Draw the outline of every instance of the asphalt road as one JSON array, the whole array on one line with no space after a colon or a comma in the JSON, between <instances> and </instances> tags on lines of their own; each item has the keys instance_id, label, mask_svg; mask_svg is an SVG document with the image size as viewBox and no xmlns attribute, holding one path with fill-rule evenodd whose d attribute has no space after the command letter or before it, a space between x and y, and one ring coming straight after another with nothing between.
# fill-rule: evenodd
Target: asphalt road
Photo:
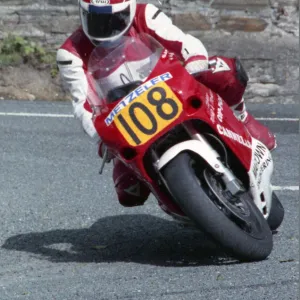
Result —
<instances>
[{"instance_id":1,"label":"asphalt road","mask_svg":"<svg viewBox=\"0 0 300 300\"><path fill-rule=\"evenodd\" d=\"M1 152L0 201L0 300L27 299L34 300L53 299L74 300L84 299L185 300L262 300L296 300L298 290L299 248L298 221L299 147L298 122L294 120L299 114L295 105L248 105L256 117L273 119L264 120L276 133L279 145L274 153L275 169L273 182L286 211L285 220L278 233L274 235L274 250L268 259L262 262L243 264L228 258L201 233L182 229L160 210L152 196L142 208L123 208L118 204L111 179L111 165L107 166L103 176L98 175L100 161L97 157L95 144L84 134L76 120L68 116L71 112L70 103L0 101L0 138ZM67 114L63 117L48 117L43 114ZM42 114L28 116L23 113Z\"/></svg>"}]
</instances>

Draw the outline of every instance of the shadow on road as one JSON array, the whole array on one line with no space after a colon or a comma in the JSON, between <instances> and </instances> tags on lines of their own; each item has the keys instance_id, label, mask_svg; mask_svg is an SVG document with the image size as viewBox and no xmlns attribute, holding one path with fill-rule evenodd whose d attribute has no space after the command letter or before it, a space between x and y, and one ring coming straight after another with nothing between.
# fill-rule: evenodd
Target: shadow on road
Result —
<instances>
[{"instance_id":1,"label":"shadow on road","mask_svg":"<svg viewBox=\"0 0 300 300\"><path fill-rule=\"evenodd\" d=\"M23 234L11 237L2 245L2 249L22 251L37 254L40 258L49 260L53 262L78 262L82 263L123 262L131 262L164 266L192 266L209 265L232 264L237 262L229 258L211 241L201 232L193 230L182 229L174 222L148 215L140 214L142 215L125 215L106 217L99 220L89 228L85 229L59 230L55 230L46 232Z\"/></svg>"}]
</instances>

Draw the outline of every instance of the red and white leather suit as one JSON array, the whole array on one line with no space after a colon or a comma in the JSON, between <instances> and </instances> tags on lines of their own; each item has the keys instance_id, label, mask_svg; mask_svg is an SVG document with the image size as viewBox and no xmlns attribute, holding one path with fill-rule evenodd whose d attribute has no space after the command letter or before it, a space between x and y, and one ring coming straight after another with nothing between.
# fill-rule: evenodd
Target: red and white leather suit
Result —
<instances>
[{"instance_id":1,"label":"red and white leather suit","mask_svg":"<svg viewBox=\"0 0 300 300\"><path fill-rule=\"evenodd\" d=\"M203 68L208 67L208 60L213 72L207 72L198 79L204 84L220 95L234 111L239 118L243 121L247 118L243 101L243 96L248 79L237 59L222 57L209 57L206 49L200 40L190 35L185 33L177 27L173 25L172 20L156 7L151 4L137 4L136 14L131 27L126 35L133 36L139 33L146 33L150 35L160 42L165 48L174 53L187 64L192 65L194 56L203 59ZM90 56L95 47L80 27L69 37L57 52L57 62L63 82L70 92L72 96L72 102L74 110L74 115L80 120L85 131L92 137L98 137L91 119L92 114L86 98L93 92L87 76L87 67ZM120 161L115 161L113 176L119 200L124 206L129 206L140 205L147 199L149 192L147 188L137 181L134 175ZM137 189L136 184L140 185Z\"/></svg>"}]
</instances>

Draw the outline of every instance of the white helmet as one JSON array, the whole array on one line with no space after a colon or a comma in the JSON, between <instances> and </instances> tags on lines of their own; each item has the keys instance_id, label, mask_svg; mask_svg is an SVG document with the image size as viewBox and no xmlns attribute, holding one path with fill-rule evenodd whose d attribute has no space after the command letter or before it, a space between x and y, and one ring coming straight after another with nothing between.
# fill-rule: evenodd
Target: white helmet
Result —
<instances>
[{"instance_id":1,"label":"white helmet","mask_svg":"<svg viewBox=\"0 0 300 300\"><path fill-rule=\"evenodd\" d=\"M98 44L100 42L114 42L125 34L129 29L134 19L136 10L136 0L79 0L79 4L80 14L83 31L94 44Z\"/></svg>"}]
</instances>

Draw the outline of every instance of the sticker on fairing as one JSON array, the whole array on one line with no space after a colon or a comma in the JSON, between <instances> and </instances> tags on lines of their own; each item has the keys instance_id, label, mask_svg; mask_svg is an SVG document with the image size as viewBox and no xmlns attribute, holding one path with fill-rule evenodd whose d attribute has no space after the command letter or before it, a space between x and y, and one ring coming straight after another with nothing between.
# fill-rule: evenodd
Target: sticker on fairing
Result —
<instances>
[{"instance_id":1,"label":"sticker on fairing","mask_svg":"<svg viewBox=\"0 0 300 300\"><path fill-rule=\"evenodd\" d=\"M179 98L174 93L164 80L155 84L153 88L149 89L138 97L121 111L114 119L114 123L128 144L135 147L145 144L177 119L183 110L183 106Z\"/></svg>"},{"instance_id":2,"label":"sticker on fairing","mask_svg":"<svg viewBox=\"0 0 300 300\"><path fill-rule=\"evenodd\" d=\"M259 187L266 176L269 177L268 173L272 173L273 169L273 160L269 150L268 150L266 146L258 141L253 140L253 147L251 165L250 169L252 172L257 182L258 187Z\"/></svg>"},{"instance_id":3,"label":"sticker on fairing","mask_svg":"<svg viewBox=\"0 0 300 300\"><path fill-rule=\"evenodd\" d=\"M122 109L123 109L133 101L143 94L145 92L155 85L160 82L164 82L172 78L173 78L171 74L171 73L168 72L153 78L140 86L129 94L117 104L114 108L109 114L105 120L106 125L108 126L113 122L116 115L119 114Z\"/></svg>"},{"instance_id":4,"label":"sticker on fairing","mask_svg":"<svg viewBox=\"0 0 300 300\"><path fill-rule=\"evenodd\" d=\"M219 124L217 124L217 129L219 133L220 134L225 136L235 141L236 141L246 147L252 149L251 142L248 140L247 140L240 135L223 126Z\"/></svg>"}]
</instances>

